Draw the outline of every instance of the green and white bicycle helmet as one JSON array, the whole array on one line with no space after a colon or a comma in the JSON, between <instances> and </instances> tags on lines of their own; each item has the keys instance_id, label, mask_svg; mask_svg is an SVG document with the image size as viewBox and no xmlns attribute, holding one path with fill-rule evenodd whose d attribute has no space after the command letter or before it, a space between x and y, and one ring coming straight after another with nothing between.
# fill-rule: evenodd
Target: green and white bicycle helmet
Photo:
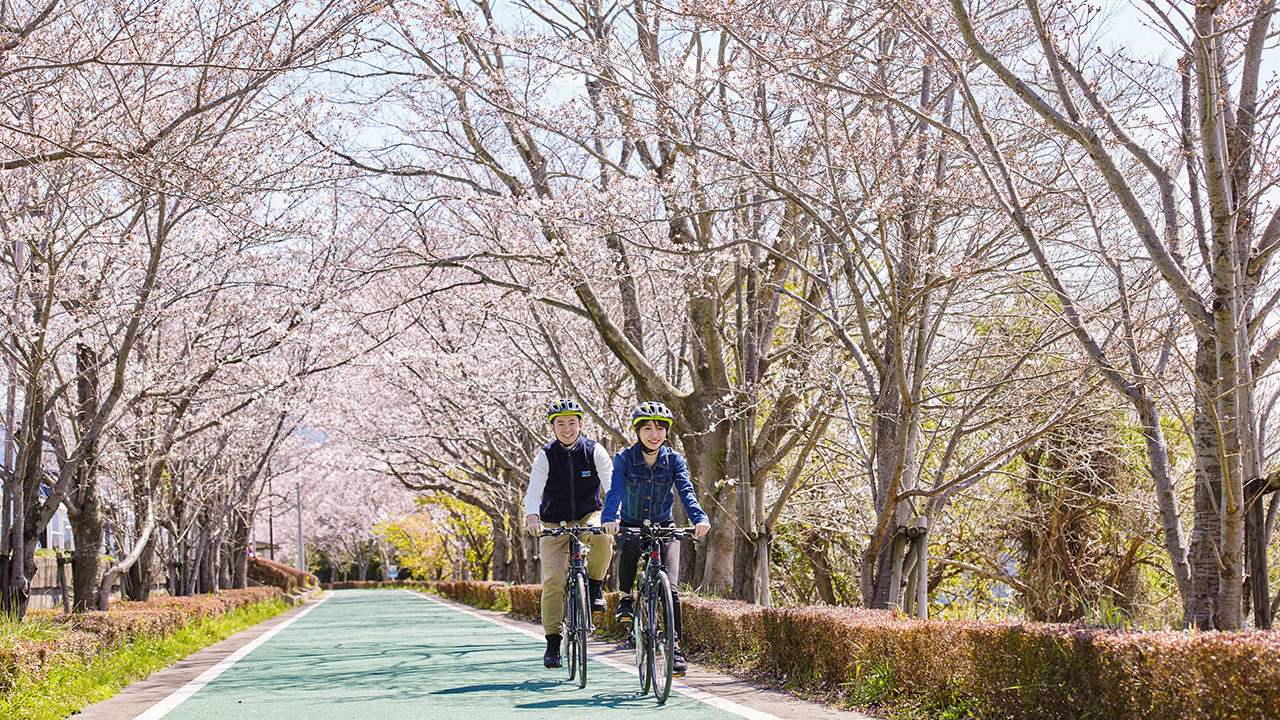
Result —
<instances>
[{"instance_id":1,"label":"green and white bicycle helmet","mask_svg":"<svg viewBox=\"0 0 1280 720\"><path fill-rule=\"evenodd\" d=\"M555 401L548 407L547 412L548 422L553 422L555 418L561 416L574 415L578 416L580 420L584 417L584 411L581 405L576 401L570 398L563 398Z\"/></svg>"},{"instance_id":2,"label":"green and white bicycle helmet","mask_svg":"<svg viewBox=\"0 0 1280 720\"><path fill-rule=\"evenodd\" d=\"M672 424L673 418L671 410L661 402L644 402L635 408L631 415L631 425L633 429L646 420L656 420L664 422L669 426Z\"/></svg>"}]
</instances>

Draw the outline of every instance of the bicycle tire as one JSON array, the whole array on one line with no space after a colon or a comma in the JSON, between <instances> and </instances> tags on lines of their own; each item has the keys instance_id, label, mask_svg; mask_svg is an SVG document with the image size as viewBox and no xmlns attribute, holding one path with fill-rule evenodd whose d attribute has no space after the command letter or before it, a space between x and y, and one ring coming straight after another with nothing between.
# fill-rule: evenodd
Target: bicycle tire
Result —
<instances>
[{"instance_id":1,"label":"bicycle tire","mask_svg":"<svg viewBox=\"0 0 1280 720\"><path fill-rule=\"evenodd\" d=\"M587 679L587 645L589 622L588 618L589 608L587 601L587 589L584 574L575 574L574 578L573 589L575 612L575 625L573 633L575 637L573 652L577 653L573 661L576 666L579 688L585 688Z\"/></svg>"},{"instance_id":2,"label":"bicycle tire","mask_svg":"<svg viewBox=\"0 0 1280 720\"><path fill-rule=\"evenodd\" d=\"M665 703L668 698L672 684L675 642L674 609L669 580L665 571L658 571L655 588L651 595L654 601L653 613L651 619L652 630L650 639L652 658L653 687L655 698L660 705Z\"/></svg>"},{"instance_id":3,"label":"bicycle tire","mask_svg":"<svg viewBox=\"0 0 1280 720\"><path fill-rule=\"evenodd\" d=\"M636 647L636 661L642 696L648 694L651 684L652 676L650 656L651 652L651 645L647 626L649 614L647 610L648 595L647 588L642 587L634 604L633 621L633 634Z\"/></svg>"},{"instance_id":4,"label":"bicycle tire","mask_svg":"<svg viewBox=\"0 0 1280 720\"><path fill-rule=\"evenodd\" d=\"M571 574L566 583L566 592L563 600L564 612L562 627L562 667L567 668L569 680L573 680L576 674L577 647L575 596L573 590L573 578Z\"/></svg>"}]
</instances>

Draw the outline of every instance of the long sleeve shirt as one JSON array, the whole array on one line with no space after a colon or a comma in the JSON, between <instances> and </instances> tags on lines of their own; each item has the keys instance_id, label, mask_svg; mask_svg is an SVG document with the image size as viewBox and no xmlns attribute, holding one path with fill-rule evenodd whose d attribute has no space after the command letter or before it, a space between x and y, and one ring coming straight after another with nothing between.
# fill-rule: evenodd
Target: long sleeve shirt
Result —
<instances>
[{"instance_id":1,"label":"long sleeve shirt","mask_svg":"<svg viewBox=\"0 0 1280 720\"><path fill-rule=\"evenodd\" d=\"M551 466L544 449L540 450L534 459L524 500L525 515L540 515L544 492L546 488ZM613 460L601 444L596 443L592 457L600 484L600 495L602 499L607 495L611 487L611 480L613 472Z\"/></svg>"}]
</instances>

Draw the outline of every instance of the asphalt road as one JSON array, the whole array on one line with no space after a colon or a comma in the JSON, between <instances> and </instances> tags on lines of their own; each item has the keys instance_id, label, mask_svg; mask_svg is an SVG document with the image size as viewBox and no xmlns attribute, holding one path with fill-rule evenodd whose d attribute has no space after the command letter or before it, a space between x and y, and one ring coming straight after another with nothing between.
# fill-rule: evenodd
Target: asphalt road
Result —
<instances>
[{"instance_id":1,"label":"asphalt road","mask_svg":"<svg viewBox=\"0 0 1280 720\"><path fill-rule=\"evenodd\" d=\"M318 599L131 686L115 698L89 707L76 717L85 720L205 720L215 718L304 718L308 720L430 718L444 720L577 717L620 718L643 714L673 720L836 718L853 720L864 717L761 690L727 677L693 667L684 682L678 682L665 706L658 707L651 694L641 697L632 662L634 654L608 643L593 642L586 689L567 679L567 671L543 669L540 659L544 644L539 627L410 591L347 590L325 593Z\"/></svg>"}]
</instances>

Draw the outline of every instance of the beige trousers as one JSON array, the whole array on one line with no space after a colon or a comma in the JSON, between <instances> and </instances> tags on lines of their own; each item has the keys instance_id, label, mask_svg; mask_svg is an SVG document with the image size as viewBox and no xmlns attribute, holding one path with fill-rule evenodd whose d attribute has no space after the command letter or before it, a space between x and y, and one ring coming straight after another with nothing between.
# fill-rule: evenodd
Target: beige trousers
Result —
<instances>
[{"instance_id":1,"label":"beige trousers","mask_svg":"<svg viewBox=\"0 0 1280 720\"><path fill-rule=\"evenodd\" d=\"M561 633L564 608L565 585L569 562L569 535L554 537L539 537L542 588L541 595L541 614L545 634L549 635ZM582 536L585 563L590 579L602 580L607 572L612 553L613 537L606 534L594 534ZM600 526L601 513L596 511L568 525L573 526Z\"/></svg>"}]
</instances>

